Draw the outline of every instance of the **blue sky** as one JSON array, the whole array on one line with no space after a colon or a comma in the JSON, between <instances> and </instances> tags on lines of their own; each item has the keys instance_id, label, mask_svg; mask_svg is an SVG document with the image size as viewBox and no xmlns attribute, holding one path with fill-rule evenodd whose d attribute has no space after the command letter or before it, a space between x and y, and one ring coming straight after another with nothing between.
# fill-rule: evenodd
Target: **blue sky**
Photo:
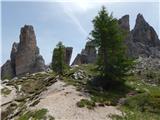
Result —
<instances>
[{"instance_id":1,"label":"blue sky","mask_svg":"<svg viewBox=\"0 0 160 120\"><path fill-rule=\"evenodd\" d=\"M8 2L2 2L1 5L1 23L2 27L1 29L2 35L1 39L2 47L2 65L8 59L10 58L10 53L13 42L19 42L20 28L26 24L33 25L36 34L37 42L41 55L44 57L46 65L51 62L52 54L53 49L59 41L63 42L65 46L73 46L72 62L75 57L77 53L80 53L82 48L84 48L89 33L92 29L92 20L96 15L102 5L106 6L109 13L113 12L113 17L119 18L126 14L130 14L130 28L132 29L135 24L136 15L139 13L143 14L143 15L146 20L156 31L158 35L160 35L159 16L160 16L159 9L159 3L157 2L116 2L112 3L103 1L101 2L91 2L88 0L82 1L78 0L75 2L34 2L33 1L27 2Z\"/></svg>"}]
</instances>

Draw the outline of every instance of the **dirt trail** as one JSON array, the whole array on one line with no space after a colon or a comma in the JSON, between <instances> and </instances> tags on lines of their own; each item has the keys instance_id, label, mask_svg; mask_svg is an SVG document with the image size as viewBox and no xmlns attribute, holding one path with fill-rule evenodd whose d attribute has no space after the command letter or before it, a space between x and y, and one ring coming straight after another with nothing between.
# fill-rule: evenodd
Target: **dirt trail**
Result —
<instances>
[{"instance_id":1,"label":"dirt trail","mask_svg":"<svg viewBox=\"0 0 160 120\"><path fill-rule=\"evenodd\" d=\"M121 115L121 112L115 107L111 106L101 107L97 107L93 110L90 110L86 108L80 108L76 106L76 103L82 99L87 99L88 97L83 95L82 93L78 92L74 86L67 86L64 82L60 81L57 82L48 88L48 90L42 93L42 98L39 103L39 104L34 107L40 109L40 108L44 108L48 109L50 116L51 114L54 118L55 116L55 120L110 120L109 116L110 114L114 114Z\"/></svg>"}]
</instances>

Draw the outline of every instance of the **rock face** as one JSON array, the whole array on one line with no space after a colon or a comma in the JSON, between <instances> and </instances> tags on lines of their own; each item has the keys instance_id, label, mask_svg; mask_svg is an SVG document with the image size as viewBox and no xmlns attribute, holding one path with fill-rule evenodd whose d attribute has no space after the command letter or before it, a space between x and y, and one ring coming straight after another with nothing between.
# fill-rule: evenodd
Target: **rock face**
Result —
<instances>
[{"instance_id":1,"label":"rock face","mask_svg":"<svg viewBox=\"0 0 160 120\"><path fill-rule=\"evenodd\" d=\"M70 62L72 54L73 48L71 47L65 47L64 50L64 62L66 65L70 65ZM58 57L56 56L57 54L56 53L58 49L56 47L53 52L53 56L52 60L53 62L57 60L54 58Z\"/></svg>"},{"instance_id":2,"label":"rock face","mask_svg":"<svg viewBox=\"0 0 160 120\"><path fill-rule=\"evenodd\" d=\"M160 39L159 41L158 36L152 26L149 25L145 20L141 14L138 14L136 19L136 23L134 29L131 31L129 33L125 41L128 47L128 55L132 57L138 58L139 56L144 57L149 57L160 58ZM124 21L126 21L125 18ZM129 19L128 20L129 22Z\"/></svg>"},{"instance_id":3,"label":"rock face","mask_svg":"<svg viewBox=\"0 0 160 120\"><path fill-rule=\"evenodd\" d=\"M74 60L72 64L73 65L87 64L87 56L82 54L77 54L77 55Z\"/></svg>"},{"instance_id":4,"label":"rock face","mask_svg":"<svg viewBox=\"0 0 160 120\"><path fill-rule=\"evenodd\" d=\"M14 77L15 75L14 76L14 71L12 67L11 62L10 60L7 60L5 64L1 67L1 78L4 79L9 79Z\"/></svg>"},{"instance_id":5,"label":"rock face","mask_svg":"<svg viewBox=\"0 0 160 120\"><path fill-rule=\"evenodd\" d=\"M130 31L129 19L129 15L126 15L124 16L118 20L118 24L119 24L121 28L127 31Z\"/></svg>"},{"instance_id":6,"label":"rock face","mask_svg":"<svg viewBox=\"0 0 160 120\"><path fill-rule=\"evenodd\" d=\"M96 60L97 55L95 46L94 46L93 42L89 41L86 43L85 50L84 48L81 52L81 54L78 54L72 64L73 65L78 65L83 64L94 63Z\"/></svg>"},{"instance_id":7,"label":"rock face","mask_svg":"<svg viewBox=\"0 0 160 120\"><path fill-rule=\"evenodd\" d=\"M20 42L18 43L13 43L12 48L11 54L10 57L11 58L10 65L12 69L12 72L13 76L24 75L22 74L28 73L32 73L42 71L45 69L45 65L43 57L39 54L39 48L37 46L36 42L36 38L33 27L30 25L25 25L25 26L21 28L20 35ZM9 66L9 61L2 66L2 68L6 68L3 66ZM3 75L6 73L9 73L7 69L2 71L6 71L5 73L3 72L2 73L2 77L3 79Z\"/></svg>"},{"instance_id":8,"label":"rock face","mask_svg":"<svg viewBox=\"0 0 160 120\"><path fill-rule=\"evenodd\" d=\"M65 50L65 62L68 66L70 63L70 62L72 54L73 48L71 47L66 47Z\"/></svg>"},{"instance_id":9,"label":"rock face","mask_svg":"<svg viewBox=\"0 0 160 120\"><path fill-rule=\"evenodd\" d=\"M118 22L119 25L126 34L125 43L127 46L127 55L130 57L136 58L141 57L147 57L160 58L160 41L157 34L156 33L152 26L151 26L145 21L144 17L140 14L137 15L136 23L134 29L130 31L129 19L129 15L126 15L119 19ZM95 62L97 54L96 55L96 50L94 46L94 44L93 46L91 41L87 42L84 50L82 50L81 54L78 54L72 64L73 65L78 64L76 65L91 63Z\"/></svg>"}]
</instances>

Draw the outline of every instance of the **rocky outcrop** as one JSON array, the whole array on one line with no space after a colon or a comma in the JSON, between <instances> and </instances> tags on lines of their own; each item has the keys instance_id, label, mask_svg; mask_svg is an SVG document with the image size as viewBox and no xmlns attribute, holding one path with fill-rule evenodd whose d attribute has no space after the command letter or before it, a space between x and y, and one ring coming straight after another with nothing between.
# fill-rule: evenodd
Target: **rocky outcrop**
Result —
<instances>
[{"instance_id":1,"label":"rocky outcrop","mask_svg":"<svg viewBox=\"0 0 160 120\"><path fill-rule=\"evenodd\" d=\"M10 53L11 65L13 70L13 74L16 75L16 69L15 71L16 67L15 62L16 55L18 48L18 43L16 43L14 42L12 46L11 55Z\"/></svg>"},{"instance_id":2,"label":"rocky outcrop","mask_svg":"<svg viewBox=\"0 0 160 120\"><path fill-rule=\"evenodd\" d=\"M1 78L4 79L10 79L14 77L15 76L14 71L12 67L11 62L10 60L7 60L5 64L1 67Z\"/></svg>"},{"instance_id":3,"label":"rocky outcrop","mask_svg":"<svg viewBox=\"0 0 160 120\"><path fill-rule=\"evenodd\" d=\"M12 48L11 54L10 57L10 63L8 62L2 66L3 69L2 76L3 79L3 75L7 73L8 75L8 73L14 76L17 76L22 75L28 73L32 73L42 71L45 69L45 65L43 57L39 54L39 48L37 46L36 42L36 38L33 27L30 25L25 25L25 26L21 28L20 35L20 42L18 43L13 43ZM4 66L11 66L12 71L12 73L10 73L11 70L5 69L6 67Z\"/></svg>"},{"instance_id":4,"label":"rocky outcrop","mask_svg":"<svg viewBox=\"0 0 160 120\"><path fill-rule=\"evenodd\" d=\"M137 15L136 23L134 29L130 31L129 16L130 15L126 15L119 19L118 22L118 23L120 27L126 35L125 39L124 41L127 47L127 49L126 51L128 56L130 57L137 58L141 56L142 57L147 57L160 58L160 41L157 34L156 33L152 26L151 26L145 21L144 17L140 14ZM95 62L97 54L96 55L96 50L92 42L90 41L89 40L86 44L85 49L82 50L81 54L78 54L72 64L73 65L78 64L76 65L91 63Z\"/></svg>"},{"instance_id":5,"label":"rocky outcrop","mask_svg":"<svg viewBox=\"0 0 160 120\"><path fill-rule=\"evenodd\" d=\"M70 62L72 54L73 48L71 47L66 47L65 50L65 56L64 54L65 58L64 56L65 60L65 63L68 65L70 65Z\"/></svg>"},{"instance_id":6,"label":"rocky outcrop","mask_svg":"<svg viewBox=\"0 0 160 120\"><path fill-rule=\"evenodd\" d=\"M83 64L94 63L96 60L97 55L95 46L94 45L92 41L88 41L86 44L85 49L84 48L81 52L81 54L78 54L72 64L73 65L78 65Z\"/></svg>"},{"instance_id":7,"label":"rocky outcrop","mask_svg":"<svg viewBox=\"0 0 160 120\"><path fill-rule=\"evenodd\" d=\"M131 58L132 57L138 58L139 56L144 57L149 57L160 58L160 39L159 41L158 36L152 26L151 26L145 21L144 17L140 14L138 14L136 19L136 23L134 29L131 31L129 33L125 41L128 47L128 54Z\"/></svg>"},{"instance_id":8,"label":"rocky outcrop","mask_svg":"<svg viewBox=\"0 0 160 120\"><path fill-rule=\"evenodd\" d=\"M124 30L129 32L130 30L129 19L129 15L126 15L124 16L118 20L118 23L123 30L124 28Z\"/></svg>"},{"instance_id":9,"label":"rocky outcrop","mask_svg":"<svg viewBox=\"0 0 160 120\"><path fill-rule=\"evenodd\" d=\"M71 47L65 47L64 50L64 56L63 54L64 58L64 61L63 61L66 65L70 65L70 62L72 54L73 48ZM52 60L53 64L56 63L57 59L56 61L58 49L56 47L53 52L53 56Z\"/></svg>"},{"instance_id":10,"label":"rocky outcrop","mask_svg":"<svg viewBox=\"0 0 160 120\"><path fill-rule=\"evenodd\" d=\"M82 54L77 54L77 55L74 60L72 64L73 65L87 64L87 56Z\"/></svg>"}]
</instances>

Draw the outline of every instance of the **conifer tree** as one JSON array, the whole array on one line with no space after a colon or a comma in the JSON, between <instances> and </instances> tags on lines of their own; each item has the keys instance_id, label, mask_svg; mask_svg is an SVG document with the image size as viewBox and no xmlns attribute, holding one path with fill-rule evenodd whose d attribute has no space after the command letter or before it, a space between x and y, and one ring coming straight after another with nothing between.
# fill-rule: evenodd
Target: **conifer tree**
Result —
<instances>
[{"instance_id":1,"label":"conifer tree","mask_svg":"<svg viewBox=\"0 0 160 120\"><path fill-rule=\"evenodd\" d=\"M118 20L114 18L113 19L112 13L110 16L106 10L107 9L103 6L99 13L98 14L93 20L93 29L91 33L92 38L91 39L95 44L98 50L97 70L100 72L102 77L105 77L105 83L107 84L113 81L114 80L118 80L123 79L123 78L130 69L132 67L133 61L128 58L125 53L125 49L126 47L124 44L124 40L125 36L118 24Z\"/></svg>"},{"instance_id":2,"label":"conifer tree","mask_svg":"<svg viewBox=\"0 0 160 120\"><path fill-rule=\"evenodd\" d=\"M53 51L52 62L52 70L56 72L57 73L62 75L64 73L65 65L64 58L65 46L61 43L63 42L59 42L56 47Z\"/></svg>"}]
</instances>

